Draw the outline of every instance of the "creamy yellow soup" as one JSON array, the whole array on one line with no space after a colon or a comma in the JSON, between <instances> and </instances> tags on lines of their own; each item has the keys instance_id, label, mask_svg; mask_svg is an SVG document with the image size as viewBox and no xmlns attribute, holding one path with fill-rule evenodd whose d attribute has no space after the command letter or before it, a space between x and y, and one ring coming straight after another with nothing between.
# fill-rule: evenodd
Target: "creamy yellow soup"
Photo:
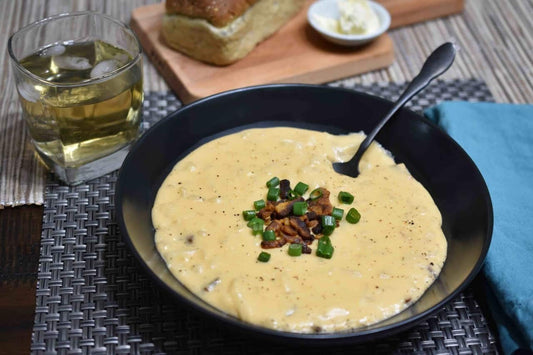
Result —
<instances>
[{"instance_id":1,"label":"creamy yellow soup","mask_svg":"<svg viewBox=\"0 0 533 355\"><path fill-rule=\"evenodd\" d=\"M315 131L280 127L246 130L216 139L196 149L177 164L160 187L152 211L156 245L172 274L193 292L210 304L247 322L271 328L294 332L330 332L366 326L397 314L419 298L437 277L446 258L447 244L441 228L441 216L430 195L409 173L404 165L396 164L390 154L374 142L362 159L360 177L354 178L334 173L332 162L349 160L365 136L358 133L340 136ZM354 206L362 216L358 224L351 224L343 219L330 237L335 249L331 260L315 256L317 241L311 243L312 253L295 257L288 255L288 244L281 248L264 250L260 247L261 237L253 235L242 215L242 211L253 209L253 201L266 198L266 181L275 176L290 180L293 188L298 181L306 182L311 188L324 187L330 191L332 204L347 211ZM343 205L336 199L339 191L348 191L356 197L352 205ZM267 263L256 260L261 250L272 254Z\"/></svg>"}]
</instances>

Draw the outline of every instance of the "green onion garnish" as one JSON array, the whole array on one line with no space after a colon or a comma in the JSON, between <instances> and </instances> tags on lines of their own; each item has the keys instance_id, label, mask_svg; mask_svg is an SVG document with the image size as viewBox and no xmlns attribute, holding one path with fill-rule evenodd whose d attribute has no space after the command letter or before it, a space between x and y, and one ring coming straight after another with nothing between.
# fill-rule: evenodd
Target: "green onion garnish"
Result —
<instances>
[{"instance_id":1,"label":"green onion garnish","mask_svg":"<svg viewBox=\"0 0 533 355\"><path fill-rule=\"evenodd\" d=\"M274 230L265 230L262 235L262 239L265 241L273 241L277 238L276 237Z\"/></svg>"},{"instance_id":2,"label":"green onion garnish","mask_svg":"<svg viewBox=\"0 0 533 355\"><path fill-rule=\"evenodd\" d=\"M322 229L322 233L326 236L328 236L332 234L336 226L336 221L334 217L326 215L323 215L321 219Z\"/></svg>"},{"instance_id":3,"label":"green onion garnish","mask_svg":"<svg viewBox=\"0 0 533 355\"><path fill-rule=\"evenodd\" d=\"M258 257L257 260L261 262L268 262L270 259L271 255L269 253L265 252L261 252Z\"/></svg>"},{"instance_id":4,"label":"green onion garnish","mask_svg":"<svg viewBox=\"0 0 533 355\"><path fill-rule=\"evenodd\" d=\"M280 182L280 181L278 177L274 177L267 181L266 186L270 188L273 187L278 186Z\"/></svg>"},{"instance_id":5,"label":"green onion garnish","mask_svg":"<svg viewBox=\"0 0 533 355\"><path fill-rule=\"evenodd\" d=\"M295 187L293 191L294 191L294 193L300 196L304 195L304 194L308 189L309 187L310 186L302 182L298 182Z\"/></svg>"},{"instance_id":6,"label":"green onion garnish","mask_svg":"<svg viewBox=\"0 0 533 355\"><path fill-rule=\"evenodd\" d=\"M328 259L331 259L334 249L329 238L330 237L325 236L319 239L316 254L317 256Z\"/></svg>"},{"instance_id":7,"label":"green onion garnish","mask_svg":"<svg viewBox=\"0 0 533 355\"><path fill-rule=\"evenodd\" d=\"M290 190L287 194L287 199L289 200L293 200L298 197L293 190Z\"/></svg>"},{"instance_id":8,"label":"green onion garnish","mask_svg":"<svg viewBox=\"0 0 533 355\"><path fill-rule=\"evenodd\" d=\"M263 224L258 223L251 225L253 235L263 234Z\"/></svg>"},{"instance_id":9,"label":"green onion garnish","mask_svg":"<svg viewBox=\"0 0 533 355\"><path fill-rule=\"evenodd\" d=\"M348 222L353 224L358 223L361 217L360 213L354 208L351 208L348 212L346 216L346 219Z\"/></svg>"},{"instance_id":10,"label":"green onion garnish","mask_svg":"<svg viewBox=\"0 0 533 355\"><path fill-rule=\"evenodd\" d=\"M244 213L243 214L244 220L249 221L255 217L256 217L256 211L252 210L246 210L242 212Z\"/></svg>"},{"instance_id":11,"label":"green onion garnish","mask_svg":"<svg viewBox=\"0 0 533 355\"><path fill-rule=\"evenodd\" d=\"M270 187L267 194L267 199L270 201L275 201L278 199L280 192L279 188L274 187Z\"/></svg>"},{"instance_id":12,"label":"green onion garnish","mask_svg":"<svg viewBox=\"0 0 533 355\"><path fill-rule=\"evenodd\" d=\"M256 200L258 201L254 201L254 206L255 210L260 210L266 206L266 204L264 200Z\"/></svg>"},{"instance_id":13,"label":"green onion garnish","mask_svg":"<svg viewBox=\"0 0 533 355\"><path fill-rule=\"evenodd\" d=\"M247 226L251 228L254 224L259 224L263 225L264 224L264 220L260 218L256 217L253 217L247 224Z\"/></svg>"},{"instance_id":14,"label":"green onion garnish","mask_svg":"<svg viewBox=\"0 0 533 355\"><path fill-rule=\"evenodd\" d=\"M302 253L302 245L300 244L295 243L289 245L288 252L290 256L300 256Z\"/></svg>"},{"instance_id":15,"label":"green onion garnish","mask_svg":"<svg viewBox=\"0 0 533 355\"><path fill-rule=\"evenodd\" d=\"M321 189L320 188L316 188L318 189L314 189L310 194L309 197L311 200L315 200L321 197L322 195L323 194Z\"/></svg>"},{"instance_id":16,"label":"green onion garnish","mask_svg":"<svg viewBox=\"0 0 533 355\"><path fill-rule=\"evenodd\" d=\"M337 220L341 220L343 216L344 212L344 210L339 208L333 208L331 215L333 217Z\"/></svg>"},{"instance_id":17,"label":"green onion garnish","mask_svg":"<svg viewBox=\"0 0 533 355\"><path fill-rule=\"evenodd\" d=\"M354 198L355 197L351 194L347 192L341 191L340 193L339 191L338 197L339 201L346 204L350 204L353 202Z\"/></svg>"},{"instance_id":18,"label":"green onion garnish","mask_svg":"<svg viewBox=\"0 0 533 355\"><path fill-rule=\"evenodd\" d=\"M307 211L307 203L304 201L300 201L302 202L294 202L293 207L293 214L297 216L303 216Z\"/></svg>"}]
</instances>

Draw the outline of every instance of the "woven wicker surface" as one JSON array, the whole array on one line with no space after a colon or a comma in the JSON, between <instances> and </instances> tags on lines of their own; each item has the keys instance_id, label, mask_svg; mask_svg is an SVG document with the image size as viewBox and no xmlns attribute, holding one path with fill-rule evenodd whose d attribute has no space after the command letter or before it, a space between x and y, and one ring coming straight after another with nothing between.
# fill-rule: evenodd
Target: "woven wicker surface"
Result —
<instances>
[{"instance_id":1,"label":"woven wicker surface","mask_svg":"<svg viewBox=\"0 0 533 355\"><path fill-rule=\"evenodd\" d=\"M533 0L466 0L464 13L390 31L395 46L396 60L389 68L372 72L346 80L347 84L358 83L366 84L409 81L418 71L428 53L444 41L453 40L462 48L454 64L443 78L448 79L480 79L486 82L496 102L533 103L533 51L533 22L530 15L533 11ZM22 113L19 105L10 71L7 55L0 56L1 75L0 90L4 94L0 99L0 207L6 205L39 204L43 203L44 169L37 163L22 121ZM19 0L14 1L0 1L0 27L3 34L10 34L23 26L39 19L59 13L72 11L93 10L105 13L128 23L132 9L162 0L103 1L99 0ZM144 70L145 90L164 92L168 87L149 61L145 60ZM8 36L0 36L0 48L6 48Z\"/></svg>"},{"instance_id":2,"label":"woven wicker surface","mask_svg":"<svg viewBox=\"0 0 533 355\"><path fill-rule=\"evenodd\" d=\"M36 315L31 349L35 353L92 353L96 354L129 353L154 354L158 353L197 354L252 354L291 353L322 354L324 349L298 349L279 344L269 344L228 330L180 306L159 291L155 285L143 272L124 244L115 221L114 210L114 190L118 174L114 173L75 187L66 186L48 176L45 194L45 204L36 303ZM328 352L357 354L380 353L445 353L464 354L497 353L494 335L471 289L467 289L433 316L408 331L374 343L346 347L328 348ZM475 101L492 101L491 94L482 82L474 80L454 80L436 82L409 104L417 112L442 100L467 99ZM144 128L181 106L176 98L170 93L151 93L146 96ZM389 98L400 92L401 85L352 85L351 88Z\"/></svg>"}]
</instances>

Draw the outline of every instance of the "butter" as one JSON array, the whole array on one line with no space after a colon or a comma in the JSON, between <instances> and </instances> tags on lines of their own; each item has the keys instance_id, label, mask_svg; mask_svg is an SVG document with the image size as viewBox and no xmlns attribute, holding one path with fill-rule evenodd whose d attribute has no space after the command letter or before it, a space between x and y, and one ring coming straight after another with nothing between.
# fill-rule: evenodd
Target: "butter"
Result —
<instances>
[{"instance_id":1,"label":"butter","mask_svg":"<svg viewBox=\"0 0 533 355\"><path fill-rule=\"evenodd\" d=\"M363 35L370 34L377 31L380 25L378 17L371 7L367 0L339 0L337 4L340 16L336 19L315 15L315 18L320 25L320 26L329 31L341 34L350 34Z\"/></svg>"}]
</instances>

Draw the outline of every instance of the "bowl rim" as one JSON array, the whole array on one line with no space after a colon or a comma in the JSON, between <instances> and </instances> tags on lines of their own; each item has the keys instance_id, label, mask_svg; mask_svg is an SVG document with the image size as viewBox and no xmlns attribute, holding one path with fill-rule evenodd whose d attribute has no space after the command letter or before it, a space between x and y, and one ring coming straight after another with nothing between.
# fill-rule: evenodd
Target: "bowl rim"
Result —
<instances>
[{"instance_id":1,"label":"bowl rim","mask_svg":"<svg viewBox=\"0 0 533 355\"><path fill-rule=\"evenodd\" d=\"M308 22L316 31L329 40L336 40L335 43L340 44L341 41L344 45L348 44L355 45L365 43L378 37L384 33L389 29L391 22L391 16L387 9L382 5L371 0L368 0L369 5L379 18L380 22L379 28L374 32L362 35L358 34L343 34L330 31L327 29L320 26L314 16L317 15L317 9L321 6L337 6L336 4L338 0L320 0L313 3L309 8L307 12L307 18Z\"/></svg>"},{"instance_id":2,"label":"bowl rim","mask_svg":"<svg viewBox=\"0 0 533 355\"><path fill-rule=\"evenodd\" d=\"M487 210L488 224L484 244L478 259L470 272L460 285L435 305L420 313L399 322L372 329L358 328L336 332L326 333L302 333L283 331L269 328L246 322L223 312L217 313L211 312L177 293L152 270L135 247L128 233L121 202L124 198L124 181L128 178L124 174L124 167L130 164L137 152L140 151L147 137L159 127L170 121L175 121L175 116L181 114L213 100L220 100L226 97L244 92L256 91L282 88L311 89L342 92L365 96L384 103L391 104L390 100L353 89L311 84L267 84L239 88L215 94L198 100L173 111L150 127L133 145L120 168L115 189L115 197L116 219L124 242L139 262L146 273L168 294L203 316L210 317L220 323L228 323L236 329L258 336L278 341L292 341L307 345L329 345L367 342L395 334L412 327L432 315L453 299L471 283L481 270L491 243L494 223L493 207L489 191L484 178L472 159L457 142L435 123L421 115L407 108L403 108L424 121L425 123L447 135L455 147L459 149L478 172L482 182L483 194L487 203ZM212 307L209 303L190 292L205 305Z\"/></svg>"}]
</instances>

